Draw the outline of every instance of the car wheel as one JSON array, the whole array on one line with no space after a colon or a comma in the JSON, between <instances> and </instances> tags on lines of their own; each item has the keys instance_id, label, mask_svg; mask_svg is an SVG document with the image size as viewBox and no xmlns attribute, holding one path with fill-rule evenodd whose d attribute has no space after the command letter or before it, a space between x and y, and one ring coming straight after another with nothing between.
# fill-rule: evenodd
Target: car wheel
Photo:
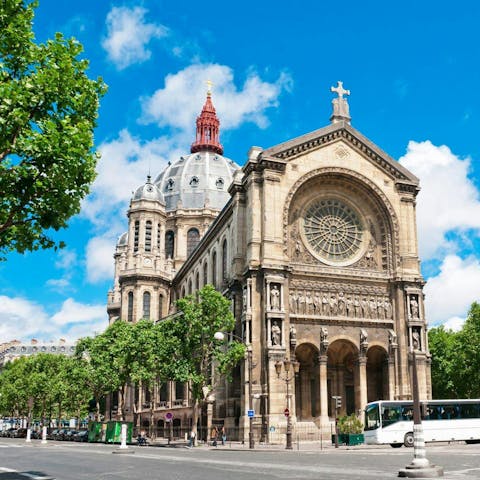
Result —
<instances>
[{"instance_id":1,"label":"car wheel","mask_svg":"<svg viewBox=\"0 0 480 480\"><path fill-rule=\"evenodd\" d=\"M414 445L414 437L413 432L408 432L406 435L405 433L404 442L405 447L413 447Z\"/></svg>"},{"instance_id":2,"label":"car wheel","mask_svg":"<svg viewBox=\"0 0 480 480\"><path fill-rule=\"evenodd\" d=\"M400 448L402 445L402 443L392 443L389 445L393 448Z\"/></svg>"}]
</instances>

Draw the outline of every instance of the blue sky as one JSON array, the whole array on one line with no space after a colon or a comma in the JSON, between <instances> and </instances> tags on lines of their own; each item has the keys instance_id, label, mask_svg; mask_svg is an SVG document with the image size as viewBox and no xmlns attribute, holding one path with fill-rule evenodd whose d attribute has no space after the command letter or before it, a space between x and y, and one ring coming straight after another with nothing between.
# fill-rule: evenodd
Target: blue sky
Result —
<instances>
[{"instance_id":1,"label":"blue sky","mask_svg":"<svg viewBox=\"0 0 480 480\"><path fill-rule=\"evenodd\" d=\"M477 139L480 116L478 25L480 4L470 1L379 2L266 1L220 2L168 1L118 2L40 0L34 24L37 39L42 42L59 31L79 39L84 45L92 77L102 76L110 88L102 102L95 143L102 154L91 195L84 201L81 213L70 221L70 228L57 235L69 245L59 254L50 251L11 255L0 266L0 340L77 338L106 328L106 294L112 283L113 251L116 239L127 227L126 211L131 192L144 181L149 169L155 176L170 160L188 151L194 135L194 121L204 101L207 79L214 81L213 98L221 123L221 139L227 156L243 166L249 146L257 145L265 148L329 124L333 86L340 79L351 92L349 100L352 125L421 178L422 189L417 202L418 230L423 273L428 282L425 290L429 323L459 328L472 301L480 298L480 144Z\"/></svg>"}]
</instances>

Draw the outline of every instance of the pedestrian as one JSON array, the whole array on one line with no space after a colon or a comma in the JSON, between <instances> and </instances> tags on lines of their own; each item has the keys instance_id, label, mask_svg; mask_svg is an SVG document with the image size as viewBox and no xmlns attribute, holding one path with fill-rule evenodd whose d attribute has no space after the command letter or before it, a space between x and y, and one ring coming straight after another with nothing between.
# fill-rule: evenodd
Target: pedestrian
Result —
<instances>
[{"instance_id":1,"label":"pedestrian","mask_svg":"<svg viewBox=\"0 0 480 480\"><path fill-rule=\"evenodd\" d=\"M221 431L222 445L225 446L227 438L226 433L225 427L223 426Z\"/></svg>"},{"instance_id":2,"label":"pedestrian","mask_svg":"<svg viewBox=\"0 0 480 480\"><path fill-rule=\"evenodd\" d=\"M196 434L193 428L192 429L190 433L189 442L189 447L193 447L195 443L195 440Z\"/></svg>"},{"instance_id":3,"label":"pedestrian","mask_svg":"<svg viewBox=\"0 0 480 480\"><path fill-rule=\"evenodd\" d=\"M211 440L211 444L216 447L217 445L217 438L218 432L216 427L213 427L211 431L211 437L210 435Z\"/></svg>"}]
</instances>

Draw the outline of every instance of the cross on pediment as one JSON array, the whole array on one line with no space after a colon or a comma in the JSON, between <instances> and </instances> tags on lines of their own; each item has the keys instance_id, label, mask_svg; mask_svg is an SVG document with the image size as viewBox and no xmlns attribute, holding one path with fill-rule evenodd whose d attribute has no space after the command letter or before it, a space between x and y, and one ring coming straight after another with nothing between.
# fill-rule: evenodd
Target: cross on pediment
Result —
<instances>
[{"instance_id":1,"label":"cross on pediment","mask_svg":"<svg viewBox=\"0 0 480 480\"><path fill-rule=\"evenodd\" d=\"M334 92L338 94L338 98L343 99L343 95L350 95L350 90L347 90L343 88L343 82L341 81L337 81L337 87L331 87L331 92Z\"/></svg>"}]
</instances>

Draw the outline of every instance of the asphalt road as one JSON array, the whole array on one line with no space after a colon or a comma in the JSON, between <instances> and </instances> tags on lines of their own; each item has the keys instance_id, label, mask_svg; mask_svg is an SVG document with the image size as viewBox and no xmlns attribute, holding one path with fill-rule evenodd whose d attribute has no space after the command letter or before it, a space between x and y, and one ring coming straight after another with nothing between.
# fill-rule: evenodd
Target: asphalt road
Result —
<instances>
[{"instance_id":1,"label":"asphalt road","mask_svg":"<svg viewBox=\"0 0 480 480\"><path fill-rule=\"evenodd\" d=\"M387 479L396 478L399 470L412 461L413 449L398 449L360 446L350 448L342 447L337 450L330 448L321 450L314 445L309 450L297 451L276 450L261 448L251 451L233 446L215 449L200 447L194 449L147 447L131 447L136 453L128 455L111 454L116 447L100 444L81 444L62 442L50 442L45 447L37 440L28 445L24 440L0 439L0 480L50 479L63 480L124 480L162 479L169 480L210 480L303 479L342 480ZM462 479L471 480L480 478L480 445L466 445L460 443L449 445L445 443L427 446L427 456L430 461L444 467L446 479L457 480Z\"/></svg>"}]
</instances>

